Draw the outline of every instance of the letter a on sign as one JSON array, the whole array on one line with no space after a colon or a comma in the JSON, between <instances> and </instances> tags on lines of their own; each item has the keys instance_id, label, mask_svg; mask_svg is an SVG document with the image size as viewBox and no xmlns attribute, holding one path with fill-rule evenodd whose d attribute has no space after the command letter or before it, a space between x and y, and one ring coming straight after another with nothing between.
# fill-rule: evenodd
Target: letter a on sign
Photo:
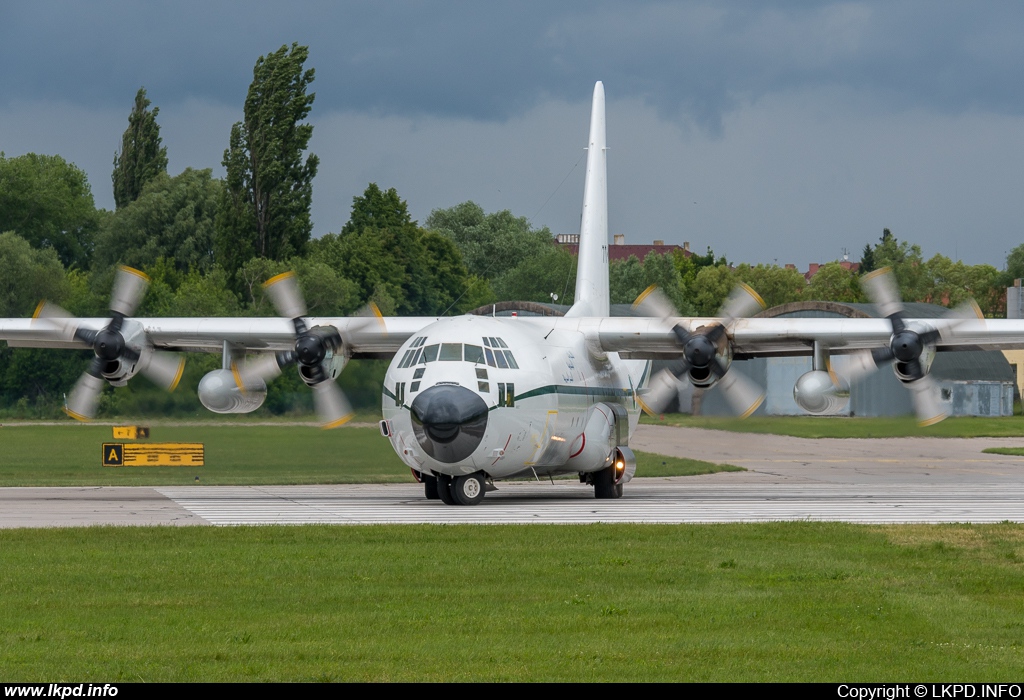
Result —
<instances>
[{"instance_id":1,"label":"letter a on sign","mask_svg":"<svg viewBox=\"0 0 1024 700\"><path fill-rule=\"evenodd\" d=\"M102 466L123 466L123 444L116 444L106 443L102 445Z\"/></svg>"}]
</instances>

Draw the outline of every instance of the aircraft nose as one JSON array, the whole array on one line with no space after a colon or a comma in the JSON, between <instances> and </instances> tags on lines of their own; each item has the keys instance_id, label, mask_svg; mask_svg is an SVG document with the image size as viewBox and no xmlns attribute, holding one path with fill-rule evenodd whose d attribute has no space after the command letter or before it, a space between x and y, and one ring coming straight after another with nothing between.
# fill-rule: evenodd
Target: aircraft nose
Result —
<instances>
[{"instance_id":1,"label":"aircraft nose","mask_svg":"<svg viewBox=\"0 0 1024 700\"><path fill-rule=\"evenodd\" d=\"M453 385L436 385L421 392L411 403L412 423L417 440L426 453L440 462L455 463L471 455L482 440L488 419L488 409L484 400L476 393L464 387Z\"/></svg>"}]
</instances>

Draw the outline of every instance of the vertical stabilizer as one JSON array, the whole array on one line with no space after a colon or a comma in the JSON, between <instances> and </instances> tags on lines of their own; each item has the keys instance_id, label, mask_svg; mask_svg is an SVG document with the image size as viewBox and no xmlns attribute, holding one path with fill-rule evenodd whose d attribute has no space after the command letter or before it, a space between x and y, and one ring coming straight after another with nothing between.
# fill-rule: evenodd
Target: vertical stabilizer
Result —
<instances>
[{"instance_id":1,"label":"vertical stabilizer","mask_svg":"<svg viewBox=\"0 0 1024 700\"><path fill-rule=\"evenodd\" d=\"M577 276L574 304L566 315L607 317L609 313L609 285L608 238L605 97L603 83L597 82L594 88L583 205L578 253Z\"/></svg>"}]
</instances>

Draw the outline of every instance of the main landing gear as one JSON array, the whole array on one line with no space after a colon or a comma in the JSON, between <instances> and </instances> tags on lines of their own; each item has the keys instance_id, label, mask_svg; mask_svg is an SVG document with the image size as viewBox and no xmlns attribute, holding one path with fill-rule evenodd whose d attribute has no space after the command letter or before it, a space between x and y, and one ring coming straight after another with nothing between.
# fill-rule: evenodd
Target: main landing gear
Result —
<instances>
[{"instance_id":1,"label":"main landing gear","mask_svg":"<svg viewBox=\"0 0 1024 700\"><path fill-rule=\"evenodd\" d=\"M425 494L428 499L434 499L438 498L448 505L476 505L483 500L485 493L485 476L481 471L471 474L452 477L445 475L440 475L436 477L426 475L422 476L425 489Z\"/></svg>"},{"instance_id":2,"label":"main landing gear","mask_svg":"<svg viewBox=\"0 0 1024 700\"><path fill-rule=\"evenodd\" d=\"M598 471L580 474L580 481L594 485L596 499L616 499L621 497L623 493L623 484L631 480L636 470L635 454L626 446L620 446L615 449L610 465Z\"/></svg>"},{"instance_id":3,"label":"main landing gear","mask_svg":"<svg viewBox=\"0 0 1024 700\"><path fill-rule=\"evenodd\" d=\"M617 483L617 471L614 464L598 472L594 473L592 481L595 491L595 498L600 499L613 499L620 498L623 493L623 486L620 480Z\"/></svg>"}]
</instances>

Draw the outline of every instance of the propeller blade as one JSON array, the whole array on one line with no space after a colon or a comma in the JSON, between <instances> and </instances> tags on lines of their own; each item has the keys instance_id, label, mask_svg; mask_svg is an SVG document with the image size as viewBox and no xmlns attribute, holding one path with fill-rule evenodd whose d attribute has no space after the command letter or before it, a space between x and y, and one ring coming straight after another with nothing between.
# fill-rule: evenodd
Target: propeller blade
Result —
<instances>
[{"instance_id":1,"label":"propeller blade","mask_svg":"<svg viewBox=\"0 0 1024 700\"><path fill-rule=\"evenodd\" d=\"M294 272L285 272L266 281L263 286L265 291L270 298L275 308L281 316L293 319L305 316L307 312L303 298L299 290L296 277Z\"/></svg>"},{"instance_id":2,"label":"propeller blade","mask_svg":"<svg viewBox=\"0 0 1024 700\"><path fill-rule=\"evenodd\" d=\"M730 406L740 419L744 419L750 416L764 401L765 393L755 382L737 371L729 371L717 382L717 386L721 388L724 397Z\"/></svg>"},{"instance_id":3,"label":"propeller blade","mask_svg":"<svg viewBox=\"0 0 1024 700\"><path fill-rule=\"evenodd\" d=\"M677 310L665 294L656 285L652 285L639 295L632 305L632 309L639 315L667 320L678 316Z\"/></svg>"},{"instance_id":4,"label":"propeller blade","mask_svg":"<svg viewBox=\"0 0 1024 700\"><path fill-rule=\"evenodd\" d=\"M100 374L100 368L97 364L102 365L101 361L94 359L87 371L81 375L68 397L64 410L67 415L74 419L81 421L88 421L94 417L97 409L100 397L105 381Z\"/></svg>"},{"instance_id":5,"label":"propeller blade","mask_svg":"<svg viewBox=\"0 0 1024 700\"><path fill-rule=\"evenodd\" d=\"M109 309L114 313L123 316L131 316L141 302L150 281L149 276L138 270L124 266L119 266L111 296Z\"/></svg>"},{"instance_id":6,"label":"propeller blade","mask_svg":"<svg viewBox=\"0 0 1024 700\"><path fill-rule=\"evenodd\" d=\"M281 374L282 366L277 353L262 353L255 356L249 356L243 364L232 363L232 369L236 383L243 392L249 388L260 388Z\"/></svg>"},{"instance_id":7,"label":"propeller blade","mask_svg":"<svg viewBox=\"0 0 1024 700\"><path fill-rule=\"evenodd\" d=\"M670 406L672 401L678 398L682 383L669 369L663 369L651 378L646 391L638 400L642 408L650 415L657 415L662 413Z\"/></svg>"},{"instance_id":8,"label":"propeller blade","mask_svg":"<svg viewBox=\"0 0 1024 700\"><path fill-rule=\"evenodd\" d=\"M918 421L919 426L926 427L937 423L945 419L949 415L942 407L939 395L939 388L935 381L927 374L918 379L905 385L911 391L911 395Z\"/></svg>"},{"instance_id":9,"label":"propeller blade","mask_svg":"<svg viewBox=\"0 0 1024 700\"><path fill-rule=\"evenodd\" d=\"M730 320L749 317L765 309L766 305L762 298L749 286L741 282L732 291L720 310L720 316Z\"/></svg>"},{"instance_id":10,"label":"propeller blade","mask_svg":"<svg viewBox=\"0 0 1024 700\"><path fill-rule=\"evenodd\" d=\"M324 429L328 429L340 426L349 421L354 415L352 408L341 389L333 381L329 379L312 386L314 394L314 406Z\"/></svg>"},{"instance_id":11,"label":"propeller blade","mask_svg":"<svg viewBox=\"0 0 1024 700\"><path fill-rule=\"evenodd\" d=\"M75 340L75 332L77 328L76 320L68 311L57 305L44 300L37 307L33 315L33 325L39 325L52 329L56 338L67 341Z\"/></svg>"},{"instance_id":12,"label":"propeller blade","mask_svg":"<svg viewBox=\"0 0 1024 700\"><path fill-rule=\"evenodd\" d=\"M941 326L937 330L939 338L949 341L957 338L958 330L965 322L979 320L984 320L984 315L980 308L974 300L969 300L950 310L944 317L949 322Z\"/></svg>"},{"instance_id":13,"label":"propeller blade","mask_svg":"<svg viewBox=\"0 0 1024 700\"><path fill-rule=\"evenodd\" d=\"M878 308L882 316L888 317L902 315L904 307L900 298L894 275L890 267L885 267L864 275L859 282L869 298Z\"/></svg>"},{"instance_id":14,"label":"propeller blade","mask_svg":"<svg viewBox=\"0 0 1024 700\"><path fill-rule=\"evenodd\" d=\"M150 355L148 362L140 371L153 383L168 391L174 391L181 379L185 363L184 358L173 353L157 351L153 351Z\"/></svg>"}]
</instances>

